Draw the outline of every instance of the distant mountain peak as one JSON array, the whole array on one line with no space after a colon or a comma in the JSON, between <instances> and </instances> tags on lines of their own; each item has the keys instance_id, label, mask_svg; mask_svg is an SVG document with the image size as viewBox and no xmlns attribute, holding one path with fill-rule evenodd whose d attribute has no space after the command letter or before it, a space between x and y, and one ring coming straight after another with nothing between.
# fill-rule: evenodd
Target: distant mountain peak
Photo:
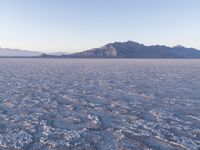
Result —
<instances>
[{"instance_id":1,"label":"distant mountain peak","mask_svg":"<svg viewBox=\"0 0 200 150\"><path fill-rule=\"evenodd\" d=\"M172 48L185 48L185 47L181 45L177 45Z\"/></svg>"},{"instance_id":2,"label":"distant mountain peak","mask_svg":"<svg viewBox=\"0 0 200 150\"><path fill-rule=\"evenodd\" d=\"M130 44L135 44L142 45L140 43L133 41L129 40L125 42L121 42L123 43Z\"/></svg>"}]
</instances>

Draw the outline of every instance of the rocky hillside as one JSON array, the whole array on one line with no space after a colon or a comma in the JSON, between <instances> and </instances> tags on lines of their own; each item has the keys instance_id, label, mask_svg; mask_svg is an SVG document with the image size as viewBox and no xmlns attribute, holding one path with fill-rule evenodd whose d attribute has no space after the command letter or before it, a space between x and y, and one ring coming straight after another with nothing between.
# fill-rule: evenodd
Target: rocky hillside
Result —
<instances>
[{"instance_id":1,"label":"rocky hillside","mask_svg":"<svg viewBox=\"0 0 200 150\"><path fill-rule=\"evenodd\" d=\"M110 43L102 47L89 50L81 52L66 56L66 57L85 58L200 58L200 51L196 49L190 48L186 48L181 46L171 47L157 45L153 46L146 46L142 44L131 41L128 41L123 43L121 42Z\"/></svg>"}]
</instances>

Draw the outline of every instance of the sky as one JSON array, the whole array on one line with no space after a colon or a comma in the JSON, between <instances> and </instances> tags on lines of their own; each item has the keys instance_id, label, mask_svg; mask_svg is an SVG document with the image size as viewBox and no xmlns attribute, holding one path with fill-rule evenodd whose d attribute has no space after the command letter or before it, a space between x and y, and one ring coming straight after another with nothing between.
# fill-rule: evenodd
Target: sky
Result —
<instances>
[{"instance_id":1,"label":"sky","mask_svg":"<svg viewBox=\"0 0 200 150\"><path fill-rule=\"evenodd\" d=\"M122 42L130 40L149 45L165 45L169 46L182 45L188 47L192 47L200 49L200 0L0 0L0 47L13 48L47 52L56 52L58 51L73 52L85 50L102 46L108 43L118 41Z\"/></svg>"}]
</instances>

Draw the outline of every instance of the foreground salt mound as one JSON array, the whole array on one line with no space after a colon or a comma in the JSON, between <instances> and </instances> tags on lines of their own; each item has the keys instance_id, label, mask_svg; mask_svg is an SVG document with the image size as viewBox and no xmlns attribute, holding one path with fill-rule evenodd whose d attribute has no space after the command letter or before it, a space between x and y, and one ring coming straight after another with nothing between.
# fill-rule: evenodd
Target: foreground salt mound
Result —
<instances>
[{"instance_id":1,"label":"foreground salt mound","mask_svg":"<svg viewBox=\"0 0 200 150\"><path fill-rule=\"evenodd\" d=\"M20 131L11 131L3 135L0 135L0 146L6 149L10 147L18 149L23 149L21 148L25 147L33 141L32 136L26 132L22 130Z\"/></svg>"}]
</instances>

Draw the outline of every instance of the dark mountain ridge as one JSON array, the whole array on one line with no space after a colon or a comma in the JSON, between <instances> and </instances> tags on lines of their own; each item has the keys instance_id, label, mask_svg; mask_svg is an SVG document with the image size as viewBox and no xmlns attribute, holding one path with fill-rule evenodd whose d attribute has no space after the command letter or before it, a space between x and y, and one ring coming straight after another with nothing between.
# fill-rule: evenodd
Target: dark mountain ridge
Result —
<instances>
[{"instance_id":1,"label":"dark mountain ridge","mask_svg":"<svg viewBox=\"0 0 200 150\"><path fill-rule=\"evenodd\" d=\"M170 47L160 45L146 46L143 44L131 41L126 41L128 42L120 42L110 43L102 47L89 50L73 54L68 56L68 57L85 58L200 58L200 51L196 49L192 48L186 48L182 46Z\"/></svg>"}]
</instances>

